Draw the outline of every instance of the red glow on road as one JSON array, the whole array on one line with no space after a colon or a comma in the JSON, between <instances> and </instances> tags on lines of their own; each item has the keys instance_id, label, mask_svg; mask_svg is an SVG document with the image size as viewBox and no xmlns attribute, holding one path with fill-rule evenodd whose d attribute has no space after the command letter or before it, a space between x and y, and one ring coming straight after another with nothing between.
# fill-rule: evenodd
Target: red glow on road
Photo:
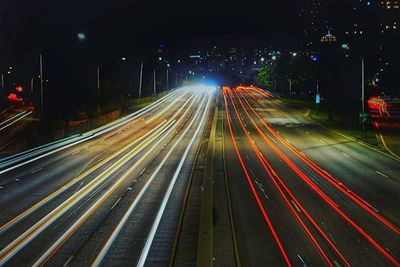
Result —
<instances>
[{"instance_id":1,"label":"red glow on road","mask_svg":"<svg viewBox=\"0 0 400 267\"><path fill-rule=\"evenodd\" d=\"M225 109L228 125L229 130L235 150L237 156L246 177L246 179L251 189L251 191L263 216L279 248L287 266L292 266L292 265L282 244L264 208L251 180L250 176L239 151L231 125L231 121L227 105L226 92L230 88L223 88Z\"/></svg>"},{"instance_id":2,"label":"red glow on road","mask_svg":"<svg viewBox=\"0 0 400 267\"><path fill-rule=\"evenodd\" d=\"M285 161L290 168L315 192L330 206L346 221L363 236L367 240L380 252L395 265L398 266L399 262L394 258L368 234L359 226L345 214L333 200L329 197L318 187L312 182L310 178L306 175L291 161L280 151L255 123L253 119L250 116L243 104L240 98L238 98L240 103L242 107L253 124L261 136L274 151L279 155L281 159ZM390 227L398 231L398 229L393 226L383 218L376 214L370 207L366 207L364 203L357 199L354 195L346 194L348 196L361 206L366 208L365 209L376 218L383 222ZM247 103L249 107L257 117L261 119L261 118L255 111L244 97L243 98ZM343 192L345 190L343 188L334 183L333 184L330 178L328 181L341 191ZM272 129L264 123L262 124L268 129ZM324 178L329 176L325 175L324 174Z\"/></svg>"},{"instance_id":3,"label":"red glow on road","mask_svg":"<svg viewBox=\"0 0 400 267\"><path fill-rule=\"evenodd\" d=\"M252 146L254 153L257 157L265 170L268 174L272 181L275 186L299 224L305 232L312 242L313 244L329 266L333 266L331 262L325 252L324 252L314 236L305 224L294 208L285 194L278 184L280 183L287 193L293 200L299 208L322 236L328 243L343 261L347 266L351 266L333 243L321 229L291 192L280 177L264 157L261 152L257 146L252 140L243 123L240 117L239 113L230 93L229 97L234 108L237 118L241 125L241 126L249 141L249 144Z\"/></svg>"},{"instance_id":4,"label":"red glow on road","mask_svg":"<svg viewBox=\"0 0 400 267\"><path fill-rule=\"evenodd\" d=\"M273 128L269 126L266 122L254 109L250 104L246 98L242 95L243 100L245 101L247 105L252 111L266 129L275 137L286 147L311 168L332 185L352 200L370 214L389 228L397 234L400 235L400 229L394 225L384 218L373 209L369 203L360 196L351 190L345 185L332 175L320 167L314 162L305 156L292 145L290 144L276 132ZM378 126L377 122L374 126ZM239 91L240 95L242 93Z\"/></svg>"}]
</instances>

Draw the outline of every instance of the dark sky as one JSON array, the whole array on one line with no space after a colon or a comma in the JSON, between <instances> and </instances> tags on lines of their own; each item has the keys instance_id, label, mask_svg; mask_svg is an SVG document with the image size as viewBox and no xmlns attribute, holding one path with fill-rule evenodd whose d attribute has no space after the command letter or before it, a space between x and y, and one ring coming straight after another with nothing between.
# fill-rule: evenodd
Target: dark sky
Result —
<instances>
[{"instance_id":1,"label":"dark sky","mask_svg":"<svg viewBox=\"0 0 400 267\"><path fill-rule=\"evenodd\" d=\"M232 1L210 0L202 1L178 0L172 1L134 0L0 0L0 72L4 72L7 67L13 65L16 75L21 73L21 78L31 77L33 70L37 70L39 52L43 51L54 63L76 58L95 60L102 56L127 56L137 58L149 50L154 50L161 43L165 44L170 51L201 48L201 46L217 44L257 47L253 40L285 40L285 37L298 33L297 8L299 1L280 0L248 1L240 0ZM87 37L86 42L79 42L76 37L77 32L84 32Z\"/></svg>"},{"instance_id":2,"label":"dark sky","mask_svg":"<svg viewBox=\"0 0 400 267\"><path fill-rule=\"evenodd\" d=\"M67 47L72 43L77 32L82 31L86 33L89 41L95 43L96 49L105 50L109 48L116 50L130 50L132 45L163 41L172 45L198 37L210 37L240 34L264 34L273 38L273 34L289 33L296 24L294 19L296 12L295 1L223 1L159 1L149 0L145 1L125 0L83 0L1 0L0 11L1 53L9 52L10 47L14 50L37 49L52 46Z\"/></svg>"}]
</instances>

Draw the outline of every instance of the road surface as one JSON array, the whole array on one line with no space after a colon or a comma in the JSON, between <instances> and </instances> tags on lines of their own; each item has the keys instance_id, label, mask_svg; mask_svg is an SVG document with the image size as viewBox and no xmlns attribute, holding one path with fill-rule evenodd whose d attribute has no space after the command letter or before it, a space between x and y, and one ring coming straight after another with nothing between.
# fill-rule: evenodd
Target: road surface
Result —
<instances>
[{"instance_id":1,"label":"road surface","mask_svg":"<svg viewBox=\"0 0 400 267\"><path fill-rule=\"evenodd\" d=\"M65 264L76 265L113 265L117 266L137 264L164 265L168 262L182 200L195 152L215 101L215 87L188 87L174 91L153 105L141 111L138 116L119 121L116 127L106 127L107 131L93 132L52 145L0 163L3 167L0 180L0 219L0 265L41 265L46 264L60 266ZM88 136L94 137L82 140Z\"/></svg>"},{"instance_id":2,"label":"road surface","mask_svg":"<svg viewBox=\"0 0 400 267\"><path fill-rule=\"evenodd\" d=\"M224 88L224 105L226 109L226 148L227 166L240 261L243 266L277 266L293 264L299 266L344 265L367 266L391 266L400 264L400 212L398 205L400 198L400 162L371 149L360 145L309 121L301 115L287 108L265 91L248 87L240 87L235 89Z\"/></svg>"},{"instance_id":3,"label":"road surface","mask_svg":"<svg viewBox=\"0 0 400 267\"><path fill-rule=\"evenodd\" d=\"M215 88L201 86L178 89L151 105L124 118L95 130L49 144L0 160L0 265L111 266L163 266L167 265L186 266L397 266L400 260L400 161L391 156L356 142L319 125L284 105L267 92L255 87L222 88L219 92Z\"/></svg>"}]
</instances>

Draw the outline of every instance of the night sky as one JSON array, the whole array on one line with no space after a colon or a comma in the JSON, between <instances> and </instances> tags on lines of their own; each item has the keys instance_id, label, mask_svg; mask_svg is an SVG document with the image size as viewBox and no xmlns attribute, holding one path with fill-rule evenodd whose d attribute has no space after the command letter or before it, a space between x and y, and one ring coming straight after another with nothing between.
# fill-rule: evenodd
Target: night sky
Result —
<instances>
[{"instance_id":1,"label":"night sky","mask_svg":"<svg viewBox=\"0 0 400 267\"><path fill-rule=\"evenodd\" d=\"M20 61L35 54L41 50L68 53L88 53L88 51L82 50L75 37L77 32L85 32L90 53L134 53L153 44L164 43L169 47L181 47L182 44L201 47L207 40L211 43L219 39L228 40L243 40L242 36L257 36L267 39L281 39L287 35L292 35L297 33L296 25L297 1L263 1L259 2L241 1L139 1L118 0L110 1L99 0L95 1L91 0L82 1L48 0L35 1L29 0L2 0L0 7L0 56L8 62Z\"/></svg>"}]
</instances>

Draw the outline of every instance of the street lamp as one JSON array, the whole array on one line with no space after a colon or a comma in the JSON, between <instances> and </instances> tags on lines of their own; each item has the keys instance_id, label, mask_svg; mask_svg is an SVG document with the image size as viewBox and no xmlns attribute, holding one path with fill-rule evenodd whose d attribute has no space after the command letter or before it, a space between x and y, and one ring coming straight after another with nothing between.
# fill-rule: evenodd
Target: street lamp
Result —
<instances>
[{"instance_id":1,"label":"street lamp","mask_svg":"<svg viewBox=\"0 0 400 267\"><path fill-rule=\"evenodd\" d=\"M275 76L274 92L275 94L277 91L277 62L276 64L277 59L276 55L273 55L272 58L273 63L274 61Z\"/></svg>"},{"instance_id":2,"label":"street lamp","mask_svg":"<svg viewBox=\"0 0 400 267\"><path fill-rule=\"evenodd\" d=\"M358 52L359 53L357 53L360 59L361 63L361 99L362 115L360 115L360 118L364 118L366 116L365 109L365 61L363 56ZM366 138L366 132L365 125L365 121L362 121L362 138ZM346 50L350 50L350 48L348 44L344 44L343 43L342 48Z\"/></svg>"},{"instance_id":3,"label":"street lamp","mask_svg":"<svg viewBox=\"0 0 400 267\"><path fill-rule=\"evenodd\" d=\"M167 66L166 71L167 77L166 75L167 79L167 91L169 91L169 69L170 65L168 62L167 65L165 66Z\"/></svg>"},{"instance_id":4,"label":"street lamp","mask_svg":"<svg viewBox=\"0 0 400 267\"><path fill-rule=\"evenodd\" d=\"M297 55L297 53L295 52L291 52L291 56L292 56L289 61L290 66L290 70L289 85L289 97L293 96L292 95L292 59L296 57Z\"/></svg>"},{"instance_id":5,"label":"street lamp","mask_svg":"<svg viewBox=\"0 0 400 267\"><path fill-rule=\"evenodd\" d=\"M142 85L143 75L143 59L141 62L140 69L139 84L139 93L138 97L140 101L141 98Z\"/></svg>"},{"instance_id":6,"label":"street lamp","mask_svg":"<svg viewBox=\"0 0 400 267\"><path fill-rule=\"evenodd\" d=\"M77 36L78 40L83 41L86 39L86 34L81 32L76 34L78 35Z\"/></svg>"},{"instance_id":7,"label":"street lamp","mask_svg":"<svg viewBox=\"0 0 400 267\"><path fill-rule=\"evenodd\" d=\"M43 75L43 58L42 54L40 54L39 59L39 63L40 79L40 83L41 105L41 118L42 128L46 127L45 126L44 113L44 105L43 88L43 84L44 80Z\"/></svg>"}]
</instances>

